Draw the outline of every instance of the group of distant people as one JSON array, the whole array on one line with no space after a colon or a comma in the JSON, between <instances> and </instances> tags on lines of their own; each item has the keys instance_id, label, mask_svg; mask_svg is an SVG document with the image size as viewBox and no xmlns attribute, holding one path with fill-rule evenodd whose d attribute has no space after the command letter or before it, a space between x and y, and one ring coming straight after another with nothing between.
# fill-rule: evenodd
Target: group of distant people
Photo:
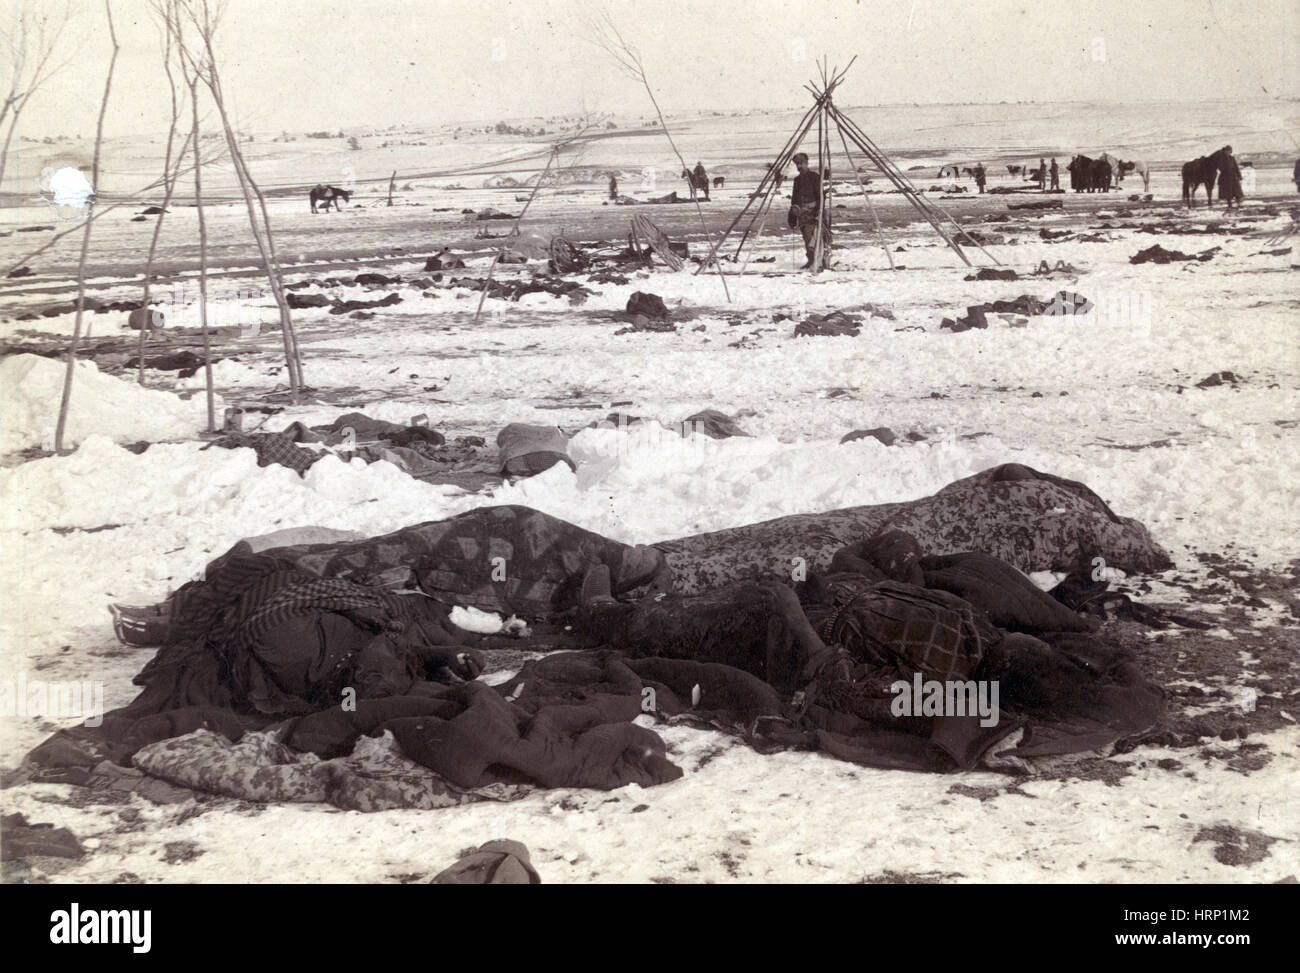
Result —
<instances>
[{"instance_id":1,"label":"group of distant people","mask_svg":"<svg viewBox=\"0 0 1300 973\"><path fill-rule=\"evenodd\" d=\"M1050 190L1055 191L1060 189L1059 176L1059 166L1054 156L1049 166L1044 158L1040 158L1039 166L1032 173L1032 179L1038 182L1040 190L1045 190L1050 177ZM979 194L984 194L987 181L987 172L982 163L977 163L974 167L968 170L963 170L971 175L976 183Z\"/></svg>"},{"instance_id":2,"label":"group of distant people","mask_svg":"<svg viewBox=\"0 0 1300 973\"><path fill-rule=\"evenodd\" d=\"M829 268L829 257L833 236L828 213L824 211L823 176L829 178L829 171L823 174L810 169L808 153L798 152L791 158L798 172L794 179L787 221L789 228L800 232L804 243L807 260L801 269L819 270ZM1221 165L1218 177L1220 198L1228 203L1229 208L1238 207L1244 198L1241 168L1227 146L1225 164ZM1040 191L1060 191L1060 167L1056 157L1041 157L1038 166L1026 174L1038 184ZM972 169L963 170L973 177L980 194L985 192L987 172L982 163L977 163ZM697 162L696 169L683 173L698 184L707 185L707 175L702 163ZM611 200L618 200L618 183L615 174L610 173L609 194ZM1300 160L1296 161L1293 179L1300 193ZM785 173L776 173L775 187L778 191L785 179Z\"/></svg>"}]
</instances>

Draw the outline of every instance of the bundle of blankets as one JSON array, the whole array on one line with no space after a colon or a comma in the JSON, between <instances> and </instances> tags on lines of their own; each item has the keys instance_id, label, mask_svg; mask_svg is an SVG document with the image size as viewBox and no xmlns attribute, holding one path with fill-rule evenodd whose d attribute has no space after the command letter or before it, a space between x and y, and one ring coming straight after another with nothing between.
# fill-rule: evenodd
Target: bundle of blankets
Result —
<instances>
[{"instance_id":1,"label":"bundle of blankets","mask_svg":"<svg viewBox=\"0 0 1300 973\"><path fill-rule=\"evenodd\" d=\"M386 460L414 477L440 473L476 455L476 448L484 444L482 438L466 437L449 446L443 435L426 425L402 425L375 419L357 412L343 414L327 425L309 427L298 421L277 433L230 432L216 439L207 448L252 448L256 453L259 466L282 465L302 475L324 456L332 453L346 460L358 457L369 463ZM330 449L309 449L303 443L318 444Z\"/></svg>"},{"instance_id":2,"label":"bundle of blankets","mask_svg":"<svg viewBox=\"0 0 1300 973\"><path fill-rule=\"evenodd\" d=\"M802 746L872 766L940 771L971 767L1018 729L1020 758L1093 750L1149 728L1162 713L1163 697L1123 652L1095 637L1092 624L1035 587L1020 571L1071 570L1097 556L1129 572L1160 571L1172 564L1141 523L1115 515L1086 485L1008 464L965 478L922 500L802 515L645 546L625 545L524 506L488 507L374 538L341 538L262 549L245 541L209 564L203 580L186 585L153 609L149 632L160 651L136 678L141 695L94 726L62 730L34 750L10 780L52 780L144 790L153 784L263 801L325 801L347 809L432 808L479 800L512 800L540 787L654 786L682 777L653 725L680 722L728 729L762 751ZM701 652L666 637L609 639L590 626L587 647L527 662L509 681L490 686L478 680L482 645L448 621L452 606L466 606L584 628L592 578L635 614L643 606L680 605L704 634ZM862 619L875 626L874 662L901 672L919 658L947 660L943 672L1008 679L1007 718L993 731L962 723L958 731L884 727L863 705L865 684L845 669L874 660L860 654L844 666L844 646L864 646ZM795 694L770 669L777 616L726 593L777 588L788 593L792 562L812 572L799 593L808 619L833 651ZM768 659L742 650L756 631L768 640ZM708 600L715 606L743 606L713 625Z\"/></svg>"}]
</instances>

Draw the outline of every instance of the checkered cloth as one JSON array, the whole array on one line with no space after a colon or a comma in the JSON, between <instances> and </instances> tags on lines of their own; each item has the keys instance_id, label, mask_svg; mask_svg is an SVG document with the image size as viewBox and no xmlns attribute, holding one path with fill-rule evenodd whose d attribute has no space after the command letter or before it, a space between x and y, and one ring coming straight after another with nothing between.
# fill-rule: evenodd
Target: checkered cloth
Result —
<instances>
[{"instance_id":1,"label":"checkered cloth","mask_svg":"<svg viewBox=\"0 0 1300 973\"><path fill-rule=\"evenodd\" d=\"M320 611L341 613L376 631L403 631L409 618L403 599L386 591L339 579L321 579L296 568L287 567L269 556L255 554L232 558L209 578L179 590L173 603L171 640L204 640L220 656L229 658L236 649L249 647L278 625L291 618Z\"/></svg>"},{"instance_id":2,"label":"checkered cloth","mask_svg":"<svg viewBox=\"0 0 1300 973\"><path fill-rule=\"evenodd\" d=\"M395 605L396 600L379 589L372 589L344 580L303 577L296 572L289 572L297 576L282 584L252 609L232 633L251 644L256 643L265 634L292 617L320 612L333 612L345 615L376 631L401 631L405 626ZM279 580L275 574L267 580Z\"/></svg>"},{"instance_id":3,"label":"checkered cloth","mask_svg":"<svg viewBox=\"0 0 1300 973\"><path fill-rule=\"evenodd\" d=\"M291 436L283 434L268 434L256 437L256 441L251 444L257 454L259 467L274 464L285 466L296 471L301 475L325 454L298 446Z\"/></svg>"},{"instance_id":4,"label":"checkered cloth","mask_svg":"<svg viewBox=\"0 0 1300 973\"><path fill-rule=\"evenodd\" d=\"M253 434L235 433L226 435L214 441L211 445L229 449L252 448L256 453L258 466L263 467L276 464L295 470L300 476L325 454L298 446L291 431L281 433Z\"/></svg>"},{"instance_id":5,"label":"checkered cloth","mask_svg":"<svg viewBox=\"0 0 1300 973\"><path fill-rule=\"evenodd\" d=\"M948 593L894 582L882 582L854 594L829 617L822 628L823 640L843 646L855 659L894 667L905 673L920 672L925 678L943 681L970 679L982 658L985 644L970 604Z\"/></svg>"}]
</instances>

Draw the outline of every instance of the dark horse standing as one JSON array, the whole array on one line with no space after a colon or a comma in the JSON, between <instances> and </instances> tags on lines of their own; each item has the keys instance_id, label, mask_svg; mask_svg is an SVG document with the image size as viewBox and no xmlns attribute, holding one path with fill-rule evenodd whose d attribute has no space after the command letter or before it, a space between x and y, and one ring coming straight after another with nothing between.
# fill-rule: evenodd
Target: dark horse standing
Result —
<instances>
[{"instance_id":1,"label":"dark horse standing","mask_svg":"<svg viewBox=\"0 0 1300 973\"><path fill-rule=\"evenodd\" d=\"M1071 187L1075 192L1110 192L1112 168L1110 163L1104 159L1092 159L1083 155L1075 155L1066 169L1070 173Z\"/></svg>"},{"instance_id":2,"label":"dark horse standing","mask_svg":"<svg viewBox=\"0 0 1300 973\"><path fill-rule=\"evenodd\" d=\"M311 213L317 213L317 203L323 203L324 211L328 212L332 203L336 211L340 211L339 198L346 202L350 201L351 191L330 186L318 185L310 191Z\"/></svg>"},{"instance_id":3,"label":"dark horse standing","mask_svg":"<svg viewBox=\"0 0 1300 973\"><path fill-rule=\"evenodd\" d=\"M1183 165L1182 174L1183 200L1190 208L1194 207L1195 187L1204 186L1207 194L1207 206L1212 207L1212 193L1214 184L1221 167L1225 164L1232 165L1228 148L1224 147L1208 157L1204 156Z\"/></svg>"}]
</instances>

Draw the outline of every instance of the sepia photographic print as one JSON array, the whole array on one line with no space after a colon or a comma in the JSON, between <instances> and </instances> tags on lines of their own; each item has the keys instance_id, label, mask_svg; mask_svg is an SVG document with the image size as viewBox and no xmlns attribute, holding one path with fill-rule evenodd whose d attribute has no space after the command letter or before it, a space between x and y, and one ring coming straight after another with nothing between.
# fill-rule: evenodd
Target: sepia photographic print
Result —
<instances>
[{"instance_id":1,"label":"sepia photographic print","mask_svg":"<svg viewBox=\"0 0 1300 973\"><path fill-rule=\"evenodd\" d=\"M479 0L0 0L0 836L5 884L871 884L1272 885L1300 876L1297 477L1299 472L1300 10L1292 0L896 0ZM36 933L54 943L108 942L107 925L69 897ZM1168 934L1157 902L1136 899L1102 932Z\"/></svg>"}]
</instances>

